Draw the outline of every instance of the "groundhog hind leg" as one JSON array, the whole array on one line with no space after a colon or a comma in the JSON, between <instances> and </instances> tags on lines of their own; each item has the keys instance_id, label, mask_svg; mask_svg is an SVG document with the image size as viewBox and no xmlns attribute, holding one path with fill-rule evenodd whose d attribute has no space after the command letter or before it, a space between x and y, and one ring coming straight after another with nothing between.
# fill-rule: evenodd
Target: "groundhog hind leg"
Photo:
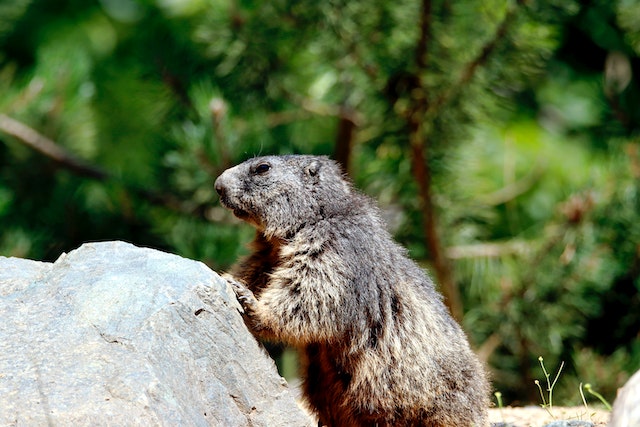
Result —
<instances>
[{"instance_id":1,"label":"groundhog hind leg","mask_svg":"<svg viewBox=\"0 0 640 427\"><path fill-rule=\"evenodd\" d=\"M351 379L348 374L336 367L334 359L324 347L316 344L311 344L306 347L303 353L304 391L309 404L318 417L320 425L331 427L358 427L364 425L354 415L351 407L345 401L346 389Z\"/></svg>"}]
</instances>

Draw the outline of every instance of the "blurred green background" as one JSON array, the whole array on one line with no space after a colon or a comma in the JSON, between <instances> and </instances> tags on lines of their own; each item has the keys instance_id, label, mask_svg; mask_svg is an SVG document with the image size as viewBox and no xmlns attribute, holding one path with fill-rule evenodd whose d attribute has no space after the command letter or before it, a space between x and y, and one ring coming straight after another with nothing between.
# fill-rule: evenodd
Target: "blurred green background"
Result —
<instances>
[{"instance_id":1,"label":"blurred green background","mask_svg":"<svg viewBox=\"0 0 640 427\"><path fill-rule=\"evenodd\" d=\"M120 239L201 260L222 271L241 255L254 232L220 207L212 187L215 176L228 167L254 155L296 153L331 155L343 164L360 189L379 201L392 233L437 280L455 316L461 320L475 348L491 367L495 388L502 392L504 404L540 403L534 379L544 379L537 358L542 355L550 372L566 362L554 393L555 403L580 405L579 382L588 382L609 400L640 363L640 2L633 0L380 0L376 1L114 0L1 0L0 5L0 254L49 261L89 240Z\"/></svg>"}]
</instances>

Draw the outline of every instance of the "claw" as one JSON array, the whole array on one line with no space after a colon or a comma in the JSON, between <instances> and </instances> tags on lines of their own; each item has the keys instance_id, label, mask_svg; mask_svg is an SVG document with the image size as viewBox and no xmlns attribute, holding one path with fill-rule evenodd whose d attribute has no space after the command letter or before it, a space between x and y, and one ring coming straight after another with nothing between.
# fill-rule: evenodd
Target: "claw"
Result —
<instances>
[{"instance_id":1,"label":"claw","mask_svg":"<svg viewBox=\"0 0 640 427\"><path fill-rule=\"evenodd\" d=\"M253 310L257 302L257 301L252 291L247 288L244 284L238 281L230 275L225 273L222 276L232 287L236 295L237 300L239 301L241 305L244 310L245 314Z\"/></svg>"}]
</instances>

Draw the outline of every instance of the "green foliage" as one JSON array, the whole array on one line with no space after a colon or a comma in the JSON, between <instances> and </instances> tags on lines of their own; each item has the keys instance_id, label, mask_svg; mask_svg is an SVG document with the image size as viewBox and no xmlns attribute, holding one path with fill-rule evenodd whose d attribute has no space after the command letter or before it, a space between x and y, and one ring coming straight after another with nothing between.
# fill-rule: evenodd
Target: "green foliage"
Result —
<instances>
[{"instance_id":1,"label":"green foliage","mask_svg":"<svg viewBox=\"0 0 640 427\"><path fill-rule=\"evenodd\" d=\"M537 356L544 353L549 367L567 361L554 402L579 404L578 383L589 382L610 401L626 377L640 366L640 342L636 331L640 320L640 180L640 86L636 78L640 48L640 9L635 1L513 0L297 2L124 0L79 1L13 0L0 6L0 254L50 260L88 240L122 239L201 259L218 271L228 267L244 250L253 233L218 205L211 183L224 168L254 155L294 153L334 154L347 147L349 172L359 187L379 200L391 230L415 259L428 265L436 255L425 234L424 179L416 174L416 150L423 148L441 245L451 263L465 309L464 325L472 341L488 358L496 385L506 402L537 402L536 390L530 386L537 371ZM33 149L43 141L8 126L5 116L46 137L71 156L60 159ZM352 135L339 132L349 122L356 127ZM418 113L419 132L411 128Z\"/></svg>"},{"instance_id":2,"label":"green foliage","mask_svg":"<svg viewBox=\"0 0 640 427\"><path fill-rule=\"evenodd\" d=\"M564 362L561 363L552 381L551 379L551 375L546 369L544 363L543 357L541 355L538 359L545 377L547 386L546 386L545 390L547 394L548 398L546 398L539 380L534 381L539 391L542 402L542 407L551 415L555 418L552 413L553 409L553 392L561 373L564 366Z\"/></svg>"},{"instance_id":3,"label":"green foliage","mask_svg":"<svg viewBox=\"0 0 640 427\"><path fill-rule=\"evenodd\" d=\"M584 385L584 390L585 390L590 394L598 399L604 406L607 410L611 411L612 407L606 399L599 393L592 388L591 384L588 383ZM581 390L581 395L582 393L582 384L580 384ZM583 401L585 401L584 396L583 397Z\"/></svg>"}]
</instances>

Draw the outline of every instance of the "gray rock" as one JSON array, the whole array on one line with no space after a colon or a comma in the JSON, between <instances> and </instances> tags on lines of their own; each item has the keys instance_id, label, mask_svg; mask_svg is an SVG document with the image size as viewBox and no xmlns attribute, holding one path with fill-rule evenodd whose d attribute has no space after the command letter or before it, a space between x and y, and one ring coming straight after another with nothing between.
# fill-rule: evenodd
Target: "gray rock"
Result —
<instances>
[{"instance_id":1,"label":"gray rock","mask_svg":"<svg viewBox=\"0 0 640 427\"><path fill-rule=\"evenodd\" d=\"M557 420L551 422L544 425L544 427L593 427L594 425L591 421L575 420Z\"/></svg>"},{"instance_id":2,"label":"gray rock","mask_svg":"<svg viewBox=\"0 0 640 427\"><path fill-rule=\"evenodd\" d=\"M0 257L0 426L79 425L202 426L311 426L311 421L298 407L284 380L278 375L273 362L246 329L238 312L240 308L228 284L202 263L120 242L86 244L51 264L20 259Z\"/></svg>"},{"instance_id":3,"label":"gray rock","mask_svg":"<svg viewBox=\"0 0 640 427\"><path fill-rule=\"evenodd\" d=\"M618 392L612 411L611 419L608 425L610 427L636 427L640 426L640 371L637 371Z\"/></svg>"}]
</instances>

